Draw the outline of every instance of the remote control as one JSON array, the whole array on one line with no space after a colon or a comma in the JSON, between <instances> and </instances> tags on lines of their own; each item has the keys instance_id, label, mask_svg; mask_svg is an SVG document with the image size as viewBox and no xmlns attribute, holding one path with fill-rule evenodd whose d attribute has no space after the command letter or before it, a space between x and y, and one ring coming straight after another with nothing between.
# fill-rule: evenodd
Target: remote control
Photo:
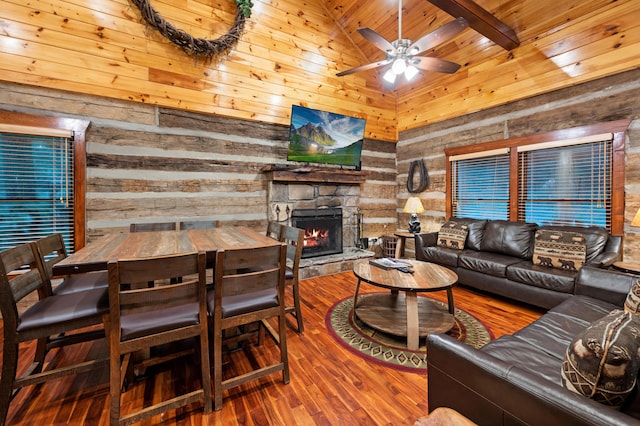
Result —
<instances>
[{"instance_id":1,"label":"remote control","mask_svg":"<svg viewBox=\"0 0 640 426\"><path fill-rule=\"evenodd\" d=\"M399 267L401 268L396 268L400 271L405 273L409 273L413 274L414 272L414 271L406 267Z\"/></svg>"}]
</instances>

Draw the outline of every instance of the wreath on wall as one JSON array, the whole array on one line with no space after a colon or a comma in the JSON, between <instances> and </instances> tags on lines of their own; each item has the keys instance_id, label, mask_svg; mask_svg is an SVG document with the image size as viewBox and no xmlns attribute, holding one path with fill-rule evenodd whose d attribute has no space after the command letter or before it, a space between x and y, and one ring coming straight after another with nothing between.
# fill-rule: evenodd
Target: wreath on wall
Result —
<instances>
[{"instance_id":1,"label":"wreath on wall","mask_svg":"<svg viewBox=\"0 0 640 426\"><path fill-rule=\"evenodd\" d=\"M236 4L236 11L234 23L230 30L224 35L216 39L197 38L167 22L150 4L150 0L130 0L139 10L146 23L154 28L173 43L178 46L186 53L191 56L208 58L210 60L228 54L238 42L245 26L246 19L250 17L253 4L251 0L234 0Z\"/></svg>"}]
</instances>

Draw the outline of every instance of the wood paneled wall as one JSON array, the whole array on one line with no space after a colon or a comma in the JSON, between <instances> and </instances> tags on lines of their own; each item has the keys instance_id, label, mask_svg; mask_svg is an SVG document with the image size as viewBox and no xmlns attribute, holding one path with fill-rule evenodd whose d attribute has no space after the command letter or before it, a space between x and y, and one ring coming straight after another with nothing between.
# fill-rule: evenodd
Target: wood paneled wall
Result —
<instances>
[{"instance_id":1,"label":"wood paneled wall","mask_svg":"<svg viewBox=\"0 0 640 426\"><path fill-rule=\"evenodd\" d=\"M398 188L406 181L409 164L414 158L423 158L431 179L431 187L420 195L426 210L421 219L424 231L436 231L445 220L445 158L444 149L523 136L620 119L633 118L627 133L625 167L625 195L624 258L628 261L640 262L640 229L631 227L629 223L640 206L640 69L623 73L492 109L437 123L401 133L397 146ZM401 190L398 196L398 210L402 207L409 194ZM399 223L407 221L409 216L399 212Z\"/></svg>"},{"instance_id":2,"label":"wood paneled wall","mask_svg":"<svg viewBox=\"0 0 640 426\"><path fill-rule=\"evenodd\" d=\"M254 0L253 13L236 48L218 63L193 59L141 21L140 12L126 0L104 0L93 2L78 0L34 1L4 0L0 11L0 79L33 85L255 121L288 125L292 103L368 119L365 137L389 141L396 141L395 97L383 93L361 76L346 81L335 76L338 70L362 60L350 41L319 1L310 2ZM235 4L233 0L215 2L195 0L155 0L151 3L167 20L197 37L213 39L227 32L233 23Z\"/></svg>"}]
</instances>

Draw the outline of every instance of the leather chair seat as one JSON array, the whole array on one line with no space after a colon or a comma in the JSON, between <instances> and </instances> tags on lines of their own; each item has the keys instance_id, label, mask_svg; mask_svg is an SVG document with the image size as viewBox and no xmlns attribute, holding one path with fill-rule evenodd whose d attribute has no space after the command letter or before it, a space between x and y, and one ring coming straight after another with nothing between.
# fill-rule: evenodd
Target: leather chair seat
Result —
<instances>
[{"instance_id":1,"label":"leather chair seat","mask_svg":"<svg viewBox=\"0 0 640 426\"><path fill-rule=\"evenodd\" d=\"M276 288L273 289L267 289L247 294L234 295L230 296L224 296L222 299L222 317L225 318L240 315L258 310L266 309L279 306L277 290ZM209 313L212 314L214 310L214 291L208 291L207 297Z\"/></svg>"},{"instance_id":2,"label":"leather chair seat","mask_svg":"<svg viewBox=\"0 0 640 426\"><path fill-rule=\"evenodd\" d=\"M27 309L20 317L20 323L17 328L17 332L25 332L32 329L36 329L49 326L55 324L61 325L67 322L72 322L77 319L102 315L108 312L108 296L106 288L99 288L90 290L61 295L51 296L39 301Z\"/></svg>"},{"instance_id":3,"label":"leather chair seat","mask_svg":"<svg viewBox=\"0 0 640 426\"><path fill-rule=\"evenodd\" d=\"M199 313L198 302L193 302L166 308L161 311L144 312L126 315L121 316L121 338L123 341L159 333L170 330L199 324L198 317Z\"/></svg>"},{"instance_id":4,"label":"leather chair seat","mask_svg":"<svg viewBox=\"0 0 640 426\"><path fill-rule=\"evenodd\" d=\"M571 271L532 264L530 261L521 261L508 267L506 273L506 277L511 280L533 286L563 293L572 294L574 291L575 281L578 271Z\"/></svg>"},{"instance_id":5,"label":"leather chair seat","mask_svg":"<svg viewBox=\"0 0 640 426\"><path fill-rule=\"evenodd\" d=\"M108 288L108 275L107 271L97 271L88 273L76 275L71 275L65 278L63 282L56 287L53 291L54 294L59 295L99 288Z\"/></svg>"},{"instance_id":6,"label":"leather chair seat","mask_svg":"<svg viewBox=\"0 0 640 426\"><path fill-rule=\"evenodd\" d=\"M471 250L465 250L460 256L458 262L459 267L490 275L501 278L506 277L508 267L521 261L521 258L490 252L478 252Z\"/></svg>"},{"instance_id":7,"label":"leather chair seat","mask_svg":"<svg viewBox=\"0 0 640 426\"><path fill-rule=\"evenodd\" d=\"M292 268L291 267L287 267L285 271L285 280L292 280L294 277L294 273Z\"/></svg>"}]
</instances>

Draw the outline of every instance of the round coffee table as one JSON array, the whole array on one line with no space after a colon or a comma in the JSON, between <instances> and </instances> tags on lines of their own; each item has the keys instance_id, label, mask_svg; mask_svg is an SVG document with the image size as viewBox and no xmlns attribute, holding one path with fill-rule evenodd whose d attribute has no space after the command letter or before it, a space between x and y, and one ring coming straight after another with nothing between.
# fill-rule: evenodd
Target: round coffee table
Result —
<instances>
[{"instance_id":1,"label":"round coffee table","mask_svg":"<svg viewBox=\"0 0 640 426\"><path fill-rule=\"evenodd\" d=\"M455 308L452 289L458 278L455 273L446 268L436 264L420 261L402 259L413 264L413 274L405 273L395 269L384 269L370 264L368 260L357 261L354 265L354 274L358 279L355 290L353 302L354 313L361 321L375 329L397 336L406 336L408 350L417 350L419 346L419 339L431 333L445 333L453 327ZM392 290L387 294L374 294L358 300L360 285L362 281L375 286ZM432 299L417 296L421 292L430 292L447 290L448 310Z\"/></svg>"}]
</instances>

